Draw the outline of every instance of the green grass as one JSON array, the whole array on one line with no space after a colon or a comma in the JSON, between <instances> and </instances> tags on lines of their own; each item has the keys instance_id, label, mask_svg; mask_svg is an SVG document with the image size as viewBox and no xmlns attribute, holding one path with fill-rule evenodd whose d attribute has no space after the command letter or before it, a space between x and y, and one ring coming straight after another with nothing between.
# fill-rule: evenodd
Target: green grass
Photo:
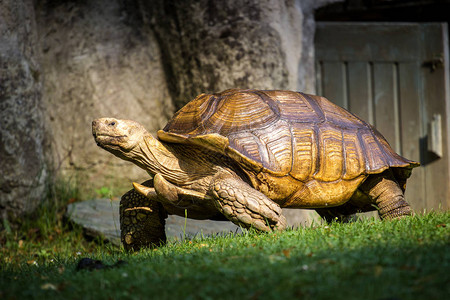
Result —
<instances>
[{"instance_id":1,"label":"green grass","mask_svg":"<svg viewBox=\"0 0 450 300\"><path fill-rule=\"evenodd\" d=\"M99 247L95 244L84 239L82 229L74 226L65 222L64 215L68 203L79 200L79 192L74 182L69 180L55 182L49 183L47 187L47 191L45 199L41 206L31 215L15 220L10 224L4 220L0 227L0 264L2 272L6 269L13 267L15 268L23 264L34 265L42 264L51 260L56 254L61 256L70 257L76 257L78 253L90 253Z\"/></svg>"},{"instance_id":2,"label":"green grass","mask_svg":"<svg viewBox=\"0 0 450 300\"><path fill-rule=\"evenodd\" d=\"M0 299L46 298L77 299L299 299L450 299L450 212L429 214L387 222L365 220L347 224L336 223L275 233L259 234L248 230L242 235L221 236L180 242L172 242L155 250L147 249L137 253L129 254L120 249L84 241L78 229L63 228L59 238L54 237L53 241L41 240L23 241L21 247L10 235L9 242L2 251L0 282ZM119 260L125 260L128 264L115 268L90 271L75 271L80 257L88 257L101 260L110 266Z\"/></svg>"}]
</instances>

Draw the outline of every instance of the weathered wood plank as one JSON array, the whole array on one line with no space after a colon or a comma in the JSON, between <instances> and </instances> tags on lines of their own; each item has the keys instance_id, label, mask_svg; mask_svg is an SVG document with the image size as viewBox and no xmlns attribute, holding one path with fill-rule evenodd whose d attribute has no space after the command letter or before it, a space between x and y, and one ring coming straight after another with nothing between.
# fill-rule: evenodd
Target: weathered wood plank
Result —
<instances>
[{"instance_id":1,"label":"weathered wood plank","mask_svg":"<svg viewBox=\"0 0 450 300\"><path fill-rule=\"evenodd\" d=\"M450 161L449 157L450 145L450 110L448 56L448 41L447 24L365 23L319 23L316 32L316 56L322 67L321 82L322 91L325 96L342 106L346 98L350 110L376 126L384 135L396 151L408 158L421 162L423 166L414 170L406 191L406 197L416 210L427 209L450 209ZM436 114L440 114L442 121L442 134L443 156L439 157L427 150L427 132L429 123ZM439 64L439 57L445 62ZM333 69L327 67L333 65Z\"/></svg>"},{"instance_id":2,"label":"weathered wood plank","mask_svg":"<svg viewBox=\"0 0 450 300\"><path fill-rule=\"evenodd\" d=\"M439 158L427 151L423 156L425 172L427 205L427 208L442 209L450 209L450 172L448 136L448 124L449 118L448 113L449 99L448 82L449 78L448 63L448 33L446 24L425 24L422 31L423 57L425 62L422 66L422 70L424 93L424 113L423 124L424 128L428 128L428 124L432 119L434 114L441 114L442 121L443 156ZM427 62L440 56L444 61L443 65L438 65L433 69Z\"/></svg>"},{"instance_id":3,"label":"weathered wood plank","mask_svg":"<svg viewBox=\"0 0 450 300\"><path fill-rule=\"evenodd\" d=\"M372 124L374 123L373 108L373 101L372 97L373 93L372 88L371 64L367 62L348 62L348 80L349 110L364 120Z\"/></svg>"},{"instance_id":4,"label":"weathered wood plank","mask_svg":"<svg viewBox=\"0 0 450 300\"><path fill-rule=\"evenodd\" d=\"M388 61L404 62L409 61L417 61L420 56L419 38L420 24L416 23L396 23L394 27L391 23L340 23L318 22L316 26L316 34L315 38L316 44L320 44L320 47L316 48L316 57L318 60L337 61L365 61L369 58L373 61L383 62Z\"/></svg>"},{"instance_id":5,"label":"weathered wood plank","mask_svg":"<svg viewBox=\"0 0 450 300\"><path fill-rule=\"evenodd\" d=\"M399 122L398 117L398 110L396 101L395 88L396 79L395 78L396 74L394 70L394 63L375 63L373 72L374 76L374 97L375 119L375 126L384 136L390 144L393 149L398 153L401 153L398 131Z\"/></svg>"},{"instance_id":6,"label":"weathered wood plank","mask_svg":"<svg viewBox=\"0 0 450 300\"><path fill-rule=\"evenodd\" d=\"M345 64L342 62L328 62L324 61L322 64L322 90L323 96L327 98L334 103L342 107L347 108L347 102L346 79Z\"/></svg>"},{"instance_id":7,"label":"weathered wood plank","mask_svg":"<svg viewBox=\"0 0 450 300\"><path fill-rule=\"evenodd\" d=\"M418 62L414 63L403 63L399 64L399 98L402 151L402 155L409 159L420 162L420 139L423 133L421 121L421 107L419 90L420 82L420 67ZM420 211L427 207L425 193L425 188L424 169L420 167L414 169L412 175L408 181L405 195L407 200L415 210Z\"/></svg>"}]
</instances>

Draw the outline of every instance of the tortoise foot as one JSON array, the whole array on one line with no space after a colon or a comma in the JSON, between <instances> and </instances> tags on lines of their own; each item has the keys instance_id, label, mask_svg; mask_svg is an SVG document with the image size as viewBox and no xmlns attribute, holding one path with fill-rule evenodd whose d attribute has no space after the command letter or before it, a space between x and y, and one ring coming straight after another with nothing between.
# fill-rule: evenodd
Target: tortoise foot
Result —
<instances>
[{"instance_id":1,"label":"tortoise foot","mask_svg":"<svg viewBox=\"0 0 450 300\"><path fill-rule=\"evenodd\" d=\"M378 209L379 214L381 219L393 219L408 216L413 214L413 211L409 204L405 201L402 187L398 184L393 175L391 170L388 170L380 174L373 175L362 185L362 189L372 200Z\"/></svg>"},{"instance_id":2,"label":"tortoise foot","mask_svg":"<svg viewBox=\"0 0 450 300\"><path fill-rule=\"evenodd\" d=\"M161 203L158 202L144 196L132 189L122 196L120 204L120 219L121 239L125 249L128 251L135 251L145 247L156 247L166 243L165 224L165 219L167 218L167 214ZM152 184L152 181L146 181L143 185L148 186Z\"/></svg>"},{"instance_id":3,"label":"tortoise foot","mask_svg":"<svg viewBox=\"0 0 450 300\"><path fill-rule=\"evenodd\" d=\"M413 215L413 211L409 204L403 198L397 199L393 199L393 201L386 201L382 203L379 204L379 212L382 219L394 219L401 218L407 216Z\"/></svg>"},{"instance_id":4,"label":"tortoise foot","mask_svg":"<svg viewBox=\"0 0 450 300\"><path fill-rule=\"evenodd\" d=\"M286 218L282 215L282 211L279 205L268 198L260 192L254 189L240 179L231 177L215 179L212 189L212 194L216 200L216 204L220 212L226 216L230 220L237 225L246 228L252 227L261 231L284 230L287 225Z\"/></svg>"}]
</instances>

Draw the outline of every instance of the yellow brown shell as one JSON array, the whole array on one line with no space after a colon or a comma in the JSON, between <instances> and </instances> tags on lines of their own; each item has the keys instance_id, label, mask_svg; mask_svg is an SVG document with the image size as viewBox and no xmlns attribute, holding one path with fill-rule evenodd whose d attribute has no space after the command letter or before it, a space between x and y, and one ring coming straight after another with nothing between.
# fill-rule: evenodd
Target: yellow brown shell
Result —
<instances>
[{"instance_id":1,"label":"yellow brown shell","mask_svg":"<svg viewBox=\"0 0 450 300\"><path fill-rule=\"evenodd\" d=\"M335 187L342 181L356 181L348 186L352 193L368 174L380 173L389 168L412 168L420 164L402 157L393 151L386 140L376 129L353 114L322 97L297 92L276 90L268 91L231 89L215 94L202 94L190 102L175 114L158 136L162 141L182 143L193 143L227 155L236 161L244 168L253 170L256 174L265 173L274 178L281 178L287 176L310 186L312 191L315 185L330 183Z\"/></svg>"}]
</instances>

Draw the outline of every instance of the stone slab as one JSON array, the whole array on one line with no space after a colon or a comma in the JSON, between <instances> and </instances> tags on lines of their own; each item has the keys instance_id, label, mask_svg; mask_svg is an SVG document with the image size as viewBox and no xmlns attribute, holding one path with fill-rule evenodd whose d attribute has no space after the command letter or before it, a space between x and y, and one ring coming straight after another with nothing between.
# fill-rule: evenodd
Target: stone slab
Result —
<instances>
[{"instance_id":1,"label":"stone slab","mask_svg":"<svg viewBox=\"0 0 450 300\"><path fill-rule=\"evenodd\" d=\"M101 199L95 199L69 204L66 215L68 219L84 228L87 235L94 237L102 237L107 240L116 245L120 245L120 241L119 200L112 200L103 198ZM167 217L166 224L166 234L169 239L182 240L184 237L189 238L200 238L203 236L208 236L220 234L235 233L240 233L242 229L230 222L222 221L200 220L187 219L177 216L172 216Z\"/></svg>"}]
</instances>

